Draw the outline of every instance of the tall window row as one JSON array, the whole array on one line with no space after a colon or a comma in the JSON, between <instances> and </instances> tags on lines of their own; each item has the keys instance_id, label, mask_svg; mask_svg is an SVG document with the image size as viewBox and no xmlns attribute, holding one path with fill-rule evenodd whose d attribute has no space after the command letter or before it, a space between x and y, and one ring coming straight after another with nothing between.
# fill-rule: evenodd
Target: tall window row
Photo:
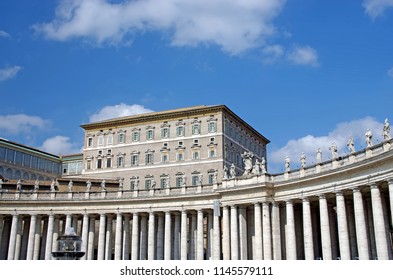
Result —
<instances>
[{"instance_id":1,"label":"tall window row","mask_svg":"<svg viewBox=\"0 0 393 280\"><path fill-rule=\"evenodd\" d=\"M217 170L212 170L208 171L206 175L196 171L191 174L186 175L184 172L177 172L173 179L169 174L163 174L156 178L152 175L148 175L144 177L144 182L141 182L140 178L136 176L130 177L130 189L134 190L138 189L139 190L161 189L177 187L194 186L211 185L217 183Z\"/></svg>"},{"instance_id":2,"label":"tall window row","mask_svg":"<svg viewBox=\"0 0 393 280\"><path fill-rule=\"evenodd\" d=\"M86 147L89 148L117 145L145 141L168 139L172 137L184 137L190 135L200 135L202 132L202 121L195 119L189 124L186 124L183 120L179 120L175 125L165 122L159 127L155 127L150 125L144 128L133 128L128 131L124 129L117 130L116 132L111 129L107 131L101 130L95 135L90 133L86 135ZM217 133L217 119L212 117L207 120L207 129L208 133Z\"/></svg>"},{"instance_id":3,"label":"tall window row","mask_svg":"<svg viewBox=\"0 0 393 280\"><path fill-rule=\"evenodd\" d=\"M26 167L27 168L38 170L49 173L60 174L60 170L61 166L60 162L54 161L49 160L41 157L36 156L20 151L4 147L0 147L0 161L6 162L10 164L13 164Z\"/></svg>"}]
</instances>

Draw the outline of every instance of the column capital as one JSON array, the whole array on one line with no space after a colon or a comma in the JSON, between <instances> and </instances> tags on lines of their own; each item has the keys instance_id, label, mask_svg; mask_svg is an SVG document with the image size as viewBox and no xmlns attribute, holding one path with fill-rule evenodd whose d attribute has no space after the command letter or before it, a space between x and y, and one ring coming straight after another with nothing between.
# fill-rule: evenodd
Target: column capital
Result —
<instances>
[{"instance_id":1,"label":"column capital","mask_svg":"<svg viewBox=\"0 0 393 280\"><path fill-rule=\"evenodd\" d=\"M393 185L393 178L390 178L388 179L387 180L388 185Z\"/></svg>"},{"instance_id":2,"label":"column capital","mask_svg":"<svg viewBox=\"0 0 393 280\"><path fill-rule=\"evenodd\" d=\"M320 194L319 196L318 194L319 199L326 199L326 194Z\"/></svg>"},{"instance_id":3,"label":"column capital","mask_svg":"<svg viewBox=\"0 0 393 280\"><path fill-rule=\"evenodd\" d=\"M358 187L353 187L352 190L353 193L361 192L360 188Z\"/></svg>"},{"instance_id":4,"label":"column capital","mask_svg":"<svg viewBox=\"0 0 393 280\"><path fill-rule=\"evenodd\" d=\"M307 196L302 198L302 202L310 202L310 198Z\"/></svg>"},{"instance_id":5,"label":"column capital","mask_svg":"<svg viewBox=\"0 0 393 280\"><path fill-rule=\"evenodd\" d=\"M336 196L338 196L342 197L343 196L343 192L340 190L339 190L335 192Z\"/></svg>"},{"instance_id":6,"label":"column capital","mask_svg":"<svg viewBox=\"0 0 393 280\"><path fill-rule=\"evenodd\" d=\"M286 205L293 205L293 203L292 199L287 199L289 200L285 200Z\"/></svg>"},{"instance_id":7,"label":"column capital","mask_svg":"<svg viewBox=\"0 0 393 280\"><path fill-rule=\"evenodd\" d=\"M371 190L372 189L378 189L379 187L379 185L378 184L374 182L375 183L370 183L369 185Z\"/></svg>"}]
</instances>

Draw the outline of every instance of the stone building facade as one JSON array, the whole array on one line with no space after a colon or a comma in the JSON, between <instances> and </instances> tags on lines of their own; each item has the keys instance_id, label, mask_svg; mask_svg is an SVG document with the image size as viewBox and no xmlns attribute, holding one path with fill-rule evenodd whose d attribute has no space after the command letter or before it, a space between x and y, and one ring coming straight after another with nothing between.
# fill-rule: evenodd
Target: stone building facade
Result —
<instances>
[{"instance_id":1,"label":"stone building facade","mask_svg":"<svg viewBox=\"0 0 393 280\"><path fill-rule=\"evenodd\" d=\"M205 180L202 184L170 185L165 187L126 189L116 176L124 176L119 173L112 178L107 177L91 179L93 173L85 172L79 177L58 178L56 188L33 190L15 189L15 181L4 182L0 194L0 259L35 259L50 260L55 240L71 226L83 240L84 259L91 260L220 260L299 260L332 259L351 260L385 260L392 259L393 160L392 138L388 137L382 143L371 145L363 150L295 170L288 169L283 174L270 174L262 171L254 164L249 170L250 161L256 159L243 153L243 169L234 177L221 172L220 179L208 185ZM99 149L93 147L89 154L93 158L97 158ZM86 140L94 134L87 128Z\"/></svg>"}]
</instances>

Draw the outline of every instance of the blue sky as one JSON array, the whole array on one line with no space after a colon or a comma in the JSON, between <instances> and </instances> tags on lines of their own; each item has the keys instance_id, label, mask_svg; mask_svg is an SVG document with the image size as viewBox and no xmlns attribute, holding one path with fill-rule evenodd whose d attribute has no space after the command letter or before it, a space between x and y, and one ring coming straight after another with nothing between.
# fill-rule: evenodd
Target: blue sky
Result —
<instances>
[{"instance_id":1,"label":"blue sky","mask_svg":"<svg viewBox=\"0 0 393 280\"><path fill-rule=\"evenodd\" d=\"M385 118L393 119L393 0L350 0L346 1L294 0L187 0L137 0L131 1L111 0L2 0L0 4L0 137L58 154L78 153L83 145L83 132L79 125L94 120L149 111L157 111L190 106L225 104L269 139L268 153L269 171L278 172L283 170L285 156L289 155L294 167L298 166L301 152L306 152L308 164L315 162L315 150L322 147L324 160L329 158L329 146L335 141L341 154L347 153L346 142L350 135L354 136L357 149L364 148L364 134L369 127L374 135L374 144L381 140L382 126Z\"/></svg>"}]
</instances>

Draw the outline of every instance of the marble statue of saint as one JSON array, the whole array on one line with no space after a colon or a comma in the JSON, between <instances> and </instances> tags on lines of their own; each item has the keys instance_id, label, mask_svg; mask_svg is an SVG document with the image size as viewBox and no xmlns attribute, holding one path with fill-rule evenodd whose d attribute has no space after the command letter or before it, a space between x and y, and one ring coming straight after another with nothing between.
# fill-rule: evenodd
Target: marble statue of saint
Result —
<instances>
[{"instance_id":1,"label":"marble statue of saint","mask_svg":"<svg viewBox=\"0 0 393 280\"><path fill-rule=\"evenodd\" d=\"M350 136L347 144L348 148L350 152L351 153L355 153L355 151L354 140L352 136Z\"/></svg>"},{"instance_id":2,"label":"marble statue of saint","mask_svg":"<svg viewBox=\"0 0 393 280\"><path fill-rule=\"evenodd\" d=\"M165 189L166 188L170 188L170 178L168 177L166 181Z\"/></svg>"},{"instance_id":3,"label":"marble statue of saint","mask_svg":"<svg viewBox=\"0 0 393 280\"><path fill-rule=\"evenodd\" d=\"M332 155L332 159L335 160L338 158L338 149L336 143L333 142L331 147L329 148L331 151Z\"/></svg>"},{"instance_id":4,"label":"marble statue of saint","mask_svg":"<svg viewBox=\"0 0 393 280\"><path fill-rule=\"evenodd\" d=\"M229 178L228 175L228 168L225 164L224 166L223 171L223 179L226 180Z\"/></svg>"},{"instance_id":5,"label":"marble statue of saint","mask_svg":"<svg viewBox=\"0 0 393 280\"><path fill-rule=\"evenodd\" d=\"M56 185L55 180L52 180L50 187L50 191L53 192L55 192L55 183Z\"/></svg>"},{"instance_id":6,"label":"marble statue of saint","mask_svg":"<svg viewBox=\"0 0 393 280\"><path fill-rule=\"evenodd\" d=\"M19 192L22 190L22 180L19 179L17 182L16 190Z\"/></svg>"},{"instance_id":7,"label":"marble statue of saint","mask_svg":"<svg viewBox=\"0 0 393 280\"><path fill-rule=\"evenodd\" d=\"M101 191L106 191L106 183L105 179L103 179L100 185L101 187Z\"/></svg>"},{"instance_id":8,"label":"marble statue of saint","mask_svg":"<svg viewBox=\"0 0 393 280\"><path fill-rule=\"evenodd\" d=\"M118 182L119 180L119 190L122 191L124 186L124 178L120 177L122 178L119 178Z\"/></svg>"},{"instance_id":9,"label":"marble statue of saint","mask_svg":"<svg viewBox=\"0 0 393 280\"><path fill-rule=\"evenodd\" d=\"M251 174L253 167L252 158L253 160L254 154L251 152L245 152L240 156L243 158L244 168L245 170L243 175L247 175Z\"/></svg>"},{"instance_id":10,"label":"marble statue of saint","mask_svg":"<svg viewBox=\"0 0 393 280\"><path fill-rule=\"evenodd\" d=\"M255 162L252 173L255 175L259 176L261 173L261 164L257 158L255 161Z\"/></svg>"},{"instance_id":11,"label":"marble statue of saint","mask_svg":"<svg viewBox=\"0 0 393 280\"><path fill-rule=\"evenodd\" d=\"M384 140L390 140L391 138L390 129L390 125L387 118L386 117L385 122L383 129L383 136Z\"/></svg>"},{"instance_id":12,"label":"marble statue of saint","mask_svg":"<svg viewBox=\"0 0 393 280\"><path fill-rule=\"evenodd\" d=\"M39 189L39 181L37 178L34 185L34 192L37 192Z\"/></svg>"},{"instance_id":13,"label":"marble statue of saint","mask_svg":"<svg viewBox=\"0 0 393 280\"><path fill-rule=\"evenodd\" d=\"M218 173L216 169L213 174L213 184L217 184L218 180L217 181L218 175Z\"/></svg>"},{"instance_id":14,"label":"marble statue of saint","mask_svg":"<svg viewBox=\"0 0 393 280\"><path fill-rule=\"evenodd\" d=\"M234 179L236 176L236 168L234 164L235 163L232 163L230 169L230 179Z\"/></svg>"},{"instance_id":15,"label":"marble statue of saint","mask_svg":"<svg viewBox=\"0 0 393 280\"><path fill-rule=\"evenodd\" d=\"M289 156L286 156L285 161L285 171L288 172L290 171L290 160Z\"/></svg>"},{"instance_id":16,"label":"marble statue of saint","mask_svg":"<svg viewBox=\"0 0 393 280\"><path fill-rule=\"evenodd\" d=\"M266 167L266 161L265 157L262 157L262 160L260 164L262 172L262 174L265 174L267 172Z\"/></svg>"},{"instance_id":17,"label":"marble statue of saint","mask_svg":"<svg viewBox=\"0 0 393 280\"><path fill-rule=\"evenodd\" d=\"M91 188L92 184L90 180L89 179L86 183L86 192L90 192L91 190Z\"/></svg>"},{"instance_id":18,"label":"marble statue of saint","mask_svg":"<svg viewBox=\"0 0 393 280\"><path fill-rule=\"evenodd\" d=\"M73 182L71 179L68 184L68 191L71 192L73 191Z\"/></svg>"},{"instance_id":19,"label":"marble statue of saint","mask_svg":"<svg viewBox=\"0 0 393 280\"><path fill-rule=\"evenodd\" d=\"M152 179L151 188L151 189L155 189L156 185L156 183L155 179Z\"/></svg>"},{"instance_id":20,"label":"marble statue of saint","mask_svg":"<svg viewBox=\"0 0 393 280\"><path fill-rule=\"evenodd\" d=\"M365 134L367 147L371 147L372 145L372 136L373 136L371 131L369 128Z\"/></svg>"},{"instance_id":21,"label":"marble statue of saint","mask_svg":"<svg viewBox=\"0 0 393 280\"><path fill-rule=\"evenodd\" d=\"M318 164L322 163L322 152L321 148L318 148L317 152L317 156L316 159Z\"/></svg>"},{"instance_id":22,"label":"marble statue of saint","mask_svg":"<svg viewBox=\"0 0 393 280\"><path fill-rule=\"evenodd\" d=\"M182 187L186 187L186 175L184 175L186 174L182 175Z\"/></svg>"},{"instance_id":23,"label":"marble statue of saint","mask_svg":"<svg viewBox=\"0 0 393 280\"><path fill-rule=\"evenodd\" d=\"M202 185L203 181L203 175L202 174L198 174L198 178L197 185L200 186Z\"/></svg>"},{"instance_id":24,"label":"marble statue of saint","mask_svg":"<svg viewBox=\"0 0 393 280\"><path fill-rule=\"evenodd\" d=\"M300 159L301 167L303 170L306 166L306 155L302 152Z\"/></svg>"}]
</instances>

